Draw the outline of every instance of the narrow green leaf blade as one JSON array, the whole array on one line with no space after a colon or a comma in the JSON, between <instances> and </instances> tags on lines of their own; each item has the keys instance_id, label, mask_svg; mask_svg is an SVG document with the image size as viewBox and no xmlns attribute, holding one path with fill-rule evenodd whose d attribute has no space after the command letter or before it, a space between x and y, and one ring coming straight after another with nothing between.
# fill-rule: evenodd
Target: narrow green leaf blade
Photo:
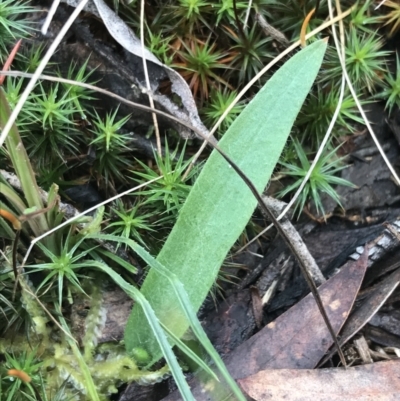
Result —
<instances>
[{"instance_id":1,"label":"narrow green leaf blade","mask_svg":"<svg viewBox=\"0 0 400 401\"><path fill-rule=\"evenodd\" d=\"M100 262L93 261L92 266L96 267L110 276L120 287L123 290L141 307L150 327L150 329L158 342L169 367L184 400L187 401L195 401L181 369L164 332L150 304L136 288L124 280L119 274L115 272L108 266Z\"/></svg>"},{"instance_id":2,"label":"narrow green leaf blade","mask_svg":"<svg viewBox=\"0 0 400 401\"><path fill-rule=\"evenodd\" d=\"M246 400L238 386L227 370L221 358L209 340L196 315L191 304L186 291L181 283L174 274L167 270L159 261L155 259L139 244L133 240L112 235L106 234L96 234L94 238L107 241L113 241L122 242L128 245L133 250L150 266L163 276L165 280L169 282L174 290L181 309L184 313L194 333L204 349L212 359L216 366L236 397L240 401ZM219 382L218 378L210 367L209 367L192 352L176 337L174 333L161 323L161 325L171 338L173 344L177 346L188 356L194 361L212 378Z\"/></svg>"},{"instance_id":3,"label":"narrow green leaf blade","mask_svg":"<svg viewBox=\"0 0 400 401\"><path fill-rule=\"evenodd\" d=\"M198 310L208 293L215 279L221 265L229 250L243 230L250 218L256 205L256 201L250 190L241 179L218 153L214 151L205 165L180 213L178 220L159 255L157 260L171 271L184 286L194 309ZM230 156L251 180L260 192L265 188L281 153L295 119L305 98L308 93L321 65L326 46L326 41L317 41L292 57L265 85L231 126L220 143L220 147ZM142 287L142 293L151 304L158 318L178 337L184 334L189 324L180 307L172 286L155 269L151 269ZM136 347L144 347L156 362L162 355L141 308L135 305L125 330L125 342L128 351Z\"/></svg>"}]
</instances>

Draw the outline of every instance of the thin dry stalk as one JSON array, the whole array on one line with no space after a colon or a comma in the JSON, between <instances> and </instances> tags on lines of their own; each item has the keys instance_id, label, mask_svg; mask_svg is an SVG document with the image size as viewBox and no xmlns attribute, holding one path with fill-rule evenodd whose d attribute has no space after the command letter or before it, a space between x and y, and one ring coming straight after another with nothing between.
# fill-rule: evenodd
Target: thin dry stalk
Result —
<instances>
[{"instance_id":1,"label":"thin dry stalk","mask_svg":"<svg viewBox=\"0 0 400 401\"><path fill-rule=\"evenodd\" d=\"M253 1L254 0L249 0L248 6L247 8L245 17L243 25L243 29L246 29L247 28L247 24L249 19L251 9Z\"/></svg>"},{"instance_id":2,"label":"thin dry stalk","mask_svg":"<svg viewBox=\"0 0 400 401\"><path fill-rule=\"evenodd\" d=\"M382 0L375 8L374 10L376 10L380 8L386 1L387 0Z\"/></svg>"},{"instance_id":3,"label":"thin dry stalk","mask_svg":"<svg viewBox=\"0 0 400 401\"><path fill-rule=\"evenodd\" d=\"M47 31L53 18L61 0L53 0L53 2L47 16L45 21L42 27L41 32L44 35L48 34L47 33Z\"/></svg>"},{"instance_id":4,"label":"thin dry stalk","mask_svg":"<svg viewBox=\"0 0 400 401\"><path fill-rule=\"evenodd\" d=\"M151 183L156 182L164 176L160 176L154 179L118 194L96 205L80 213L65 221L56 227L35 238L31 241L30 245L24 257L21 267L22 268L24 267L32 249L35 244L39 241L63 227L70 224L74 221L82 217L91 212L96 210L100 207L124 196L130 193L140 189L146 186Z\"/></svg>"},{"instance_id":5,"label":"thin dry stalk","mask_svg":"<svg viewBox=\"0 0 400 401\"><path fill-rule=\"evenodd\" d=\"M148 91L148 96L151 109L155 109L154 102L151 93L151 88L148 71L146 58L145 57L144 31L144 0L141 0L140 23L140 32L141 38L142 56L144 73L146 82L146 86ZM157 152L160 158L162 155L161 142L159 129L158 122L156 114L152 111L152 115L155 133L157 146Z\"/></svg>"},{"instance_id":6,"label":"thin dry stalk","mask_svg":"<svg viewBox=\"0 0 400 401\"><path fill-rule=\"evenodd\" d=\"M39 75L39 79L48 80L48 81L64 83L81 87L95 91L103 94L130 106L134 108L157 114L162 116L172 121L176 122L189 129L197 133L201 138L202 133L197 129L190 124L172 115L158 109L152 109L151 107L130 101L121 96L102 88L89 84L68 79L53 76L45 75ZM34 76L34 74L22 72L23 71L0 71L0 76L4 75L6 76L23 77L30 78Z\"/></svg>"},{"instance_id":7,"label":"thin dry stalk","mask_svg":"<svg viewBox=\"0 0 400 401\"><path fill-rule=\"evenodd\" d=\"M385 162L385 163L399 186L400 186L400 179L397 174L387 157L374 132L371 125L368 120L363 108L359 100L356 92L352 84L347 72L344 59L340 51L338 51L339 58L346 81L357 107L378 150ZM332 31L335 44L336 48L340 50L339 42L337 36L335 25L332 25ZM331 0L328 1L330 17L331 21L333 18L333 8ZM338 0L336 0L336 7L340 13L340 5Z\"/></svg>"},{"instance_id":8,"label":"thin dry stalk","mask_svg":"<svg viewBox=\"0 0 400 401\"><path fill-rule=\"evenodd\" d=\"M9 119L4 127L0 136L0 147L2 146L9 132L14 124L28 97L31 92L36 84L38 79L41 74L64 37L67 32L73 23L85 6L88 0L82 0L65 23L64 25L44 56L24 91L21 96L17 104L11 114Z\"/></svg>"}]
</instances>

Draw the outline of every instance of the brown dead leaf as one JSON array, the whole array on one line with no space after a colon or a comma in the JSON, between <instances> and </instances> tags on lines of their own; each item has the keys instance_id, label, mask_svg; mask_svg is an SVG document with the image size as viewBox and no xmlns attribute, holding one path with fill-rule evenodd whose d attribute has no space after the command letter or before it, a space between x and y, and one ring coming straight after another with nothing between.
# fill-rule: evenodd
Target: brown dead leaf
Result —
<instances>
[{"instance_id":1,"label":"brown dead leaf","mask_svg":"<svg viewBox=\"0 0 400 401\"><path fill-rule=\"evenodd\" d=\"M244 378L266 369L309 369L314 368L319 361L332 345L332 339L330 335L313 297L310 293L301 301L244 343L227 356L225 363L231 375L234 379ZM346 263L341 269L339 273L319 287L319 292L334 330L338 332L346 320L349 314L365 273L368 257L368 250L357 261ZM208 391L213 385L209 380L206 385L202 384L198 385L192 383L192 391L194 398L198 401L213 399L204 387L207 386ZM162 401L176 401L181 399L176 391ZM288 387L287 391L293 391L293 387Z\"/></svg>"},{"instance_id":2,"label":"brown dead leaf","mask_svg":"<svg viewBox=\"0 0 400 401\"><path fill-rule=\"evenodd\" d=\"M397 269L385 279L376 285L373 291L370 295L352 315L344 327L342 336L347 340L354 336L376 313L386 301L400 283L400 269Z\"/></svg>"},{"instance_id":3,"label":"brown dead leaf","mask_svg":"<svg viewBox=\"0 0 400 401\"><path fill-rule=\"evenodd\" d=\"M248 395L257 401L277 400L294 401L390 401L399 400L400 388L400 359L387 362L380 362L346 369L342 368L336 368L313 370L294 370L290 369L272 370L265 370L238 381L242 388Z\"/></svg>"},{"instance_id":4,"label":"brown dead leaf","mask_svg":"<svg viewBox=\"0 0 400 401\"><path fill-rule=\"evenodd\" d=\"M397 269L385 279L376 285L371 293L366 300L363 301L361 305L357 308L355 310L346 322L341 333L340 345L344 345L348 341L364 327L378 311L397 287L400 281L400 269ZM322 365L334 355L335 351L333 350L321 361L320 365Z\"/></svg>"},{"instance_id":5,"label":"brown dead leaf","mask_svg":"<svg viewBox=\"0 0 400 401\"><path fill-rule=\"evenodd\" d=\"M333 343L330 335L313 297L309 295L236 349L227 359L227 366L233 378L240 378L245 377L267 368L296 368L301 369L314 368ZM357 262L349 262L343 266L338 274L319 287L319 292L334 330L338 332L344 323L350 311L362 281L367 265L367 251Z\"/></svg>"}]
</instances>

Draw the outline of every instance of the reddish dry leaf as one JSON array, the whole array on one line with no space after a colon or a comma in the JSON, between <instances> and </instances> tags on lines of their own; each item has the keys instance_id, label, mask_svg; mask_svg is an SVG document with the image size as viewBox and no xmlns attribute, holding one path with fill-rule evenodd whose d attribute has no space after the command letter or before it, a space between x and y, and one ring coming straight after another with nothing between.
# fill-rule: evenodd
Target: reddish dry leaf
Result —
<instances>
[{"instance_id":1,"label":"reddish dry leaf","mask_svg":"<svg viewBox=\"0 0 400 401\"><path fill-rule=\"evenodd\" d=\"M8 57L4 65L2 70L3 72L8 71L20 47L22 40L21 38L20 40L18 40ZM2 85L6 77L5 74L4 76L0 76L0 86Z\"/></svg>"},{"instance_id":2,"label":"reddish dry leaf","mask_svg":"<svg viewBox=\"0 0 400 401\"><path fill-rule=\"evenodd\" d=\"M248 395L257 401L277 400L294 401L390 401L400 400L400 359L387 362L380 362L346 369L342 368L337 368L314 370L291 370L287 369L277 370L265 370L238 381L242 388Z\"/></svg>"}]
</instances>

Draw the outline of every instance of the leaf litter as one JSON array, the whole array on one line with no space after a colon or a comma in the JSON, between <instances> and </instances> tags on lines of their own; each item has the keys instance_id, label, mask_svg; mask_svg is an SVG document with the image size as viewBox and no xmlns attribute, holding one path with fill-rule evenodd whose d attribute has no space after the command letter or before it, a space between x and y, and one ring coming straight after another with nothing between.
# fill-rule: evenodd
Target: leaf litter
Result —
<instances>
[{"instance_id":1,"label":"leaf litter","mask_svg":"<svg viewBox=\"0 0 400 401\"><path fill-rule=\"evenodd\" d=\"M225 360L226 365L234 380L243 379L266 369L313 369L332 345L332 339L313 297L309 294L295 305L229 354ZM319 287L319 292L334 330L338 333L349 315L361 285L367 266L368 254L366 250L358 260L346 263L337 274ZM205 396L203 385L201 384L192 390L197 401L206 400L209 395ZM178 400L179 396L175 392L162 400L164 401ZM294 387L287 387L291 390ZM211 386L208 381L207 386Z\"/></svg>"},{"instance_id":2,"label":"leaf litter","mask_svg":"<svg viewBox=\"0 0 400 401\"><path fill-rule=\"evenodd\" d=\"M320 401L341 401L345 400L358 401L393 401L398 400L400 389L400 382L398 378L400 374L400 359L387 362L380 362L349 368L335 368L311 370L295 369L265 370L238 381L245 392L256 401L278 400L293 401L308 401L313 399Z\"/></svg>"}]
</instances>

